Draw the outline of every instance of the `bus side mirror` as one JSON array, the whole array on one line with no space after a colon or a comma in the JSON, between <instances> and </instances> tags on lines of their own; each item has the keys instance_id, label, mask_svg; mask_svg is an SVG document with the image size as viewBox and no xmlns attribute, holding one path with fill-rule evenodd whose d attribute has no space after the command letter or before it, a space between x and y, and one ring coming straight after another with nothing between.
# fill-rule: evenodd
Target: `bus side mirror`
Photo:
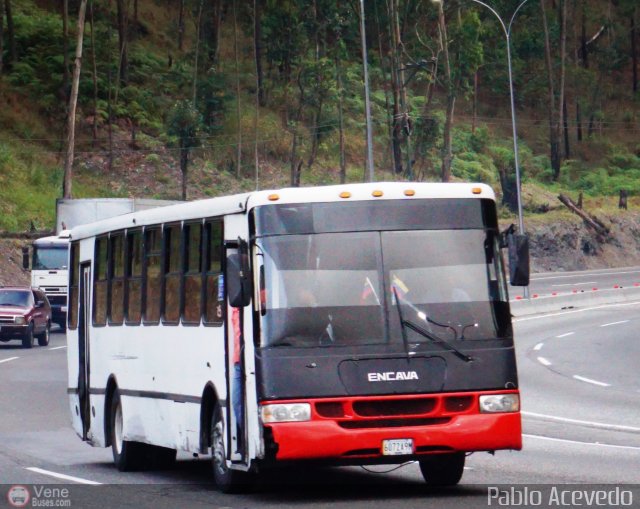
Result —
<instances>
[{"instance_id":1,"label":"bus side mirror","mask_svg":"<svg viewBox=\"0 0 640 509\"><path fill-rule=\"evenodd\" d=\"M29 248L27 247L23 247L22 250L22 263L23 267L25 270L29 270L30 266L29 259Z\"/></svg>"},{"instance_id":2,"label":"bus side mirror","mask_svg":"<svg viewBox=\"0 0 640 509\"><path fill-rule=\"evenodd\" d=\"M511 226L510 229L503 233L505 242L508 252L510 284L513 286L528 286L530 278L530 270L529 241L528 236L521 234L516 234Z\"/></svg>"},{"instance_id":3,"label":"bus side mirror","mask_svg":"<svg viewBox=\"0 0 640 509\"><path fill-rule=\"evenodd\" d=\"M234 253L227 256L226 273L226 280L229 303L232 307L237 308L244 307L250 304L252 293L252 285L248 263L248 257L245 255Z\"/></svg>"}]
</instances>

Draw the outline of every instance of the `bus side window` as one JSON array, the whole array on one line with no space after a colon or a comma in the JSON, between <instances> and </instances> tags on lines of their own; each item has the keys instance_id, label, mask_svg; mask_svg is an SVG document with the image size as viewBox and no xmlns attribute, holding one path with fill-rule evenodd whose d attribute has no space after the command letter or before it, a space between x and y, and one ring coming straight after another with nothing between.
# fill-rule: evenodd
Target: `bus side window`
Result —
<instances>
[{"instance_id":1,"label":"bus side window","mask_svg":"<svg viewBox=\"0 0 640 509\"><path fill-rule=\"evenodd\" d=\"M184 225L184 236L185 240L184 259L184 301L183 322L190 324L199 324L202 313L202 283L203 283L201 258L202 248L202 223L189 223Z\"/></svg>"},{"instance_id":2,"label":"bus side window","mask_svg":"<svg viewBox=\"0 0 640 509\"><path fill-rule=\"evenodd\" d=\"M74 330L77 328L78 322L79 292L79 243L74 241L71 245L70 254L70 264L69 296L70 294L68 321L68 328Z\"/></svg>"},{"instance_id":3,"label":"bus side window","mask_svg":"<svg viewBox=\"0 0 640 509\"><path fill-rule=\"evenodd\" d=\"M141 319L142 303L142 236L140 231L134 231L127 234L126 251L127 255L126 264L126 323L129 325L138 325Z\"/></svg>"},{"instance_id":4,"label":"bus side window","mask_svg":"<svg viewBox=\"0 0 640 509\"><path fill-rule=\"evenodd\" d=\"M164 261L163 310L163 323L168 324L177 324L180 319L180 299L182 274L181 251L181 229L180 225L173 225L165 227L164 232L163 245Z\"/></svg>"},{"instance_id":5,"label":"bus side window","mask_svg":"<svg viewBox=\"0 0 640 509\"><path fill-rule=\"evenodd\" d=\"M160 320L161 284L162 279L161 270L161 256L162 240L159 227L150 229L145 229L145 240L144 244L145 256L145 276L144 280L145 290L145 302L144 321L147 323L156 323Z\"/></svg>"},{"instance_id":6,"label":"bus side window","mask_svg":"<svg viewBox=\"0 0 640 509\"><path fill-rule=\"evenodd\" d=\"M109 273L109 325L122 325L124 314L124 288L125 284L124 249L124 236L121 233L110 236L109 262L110 266Z\"/></svg>"},{"instance_id":7,"label":"bus side window","mask_svg":"<svg viewBox=\"0 0 640 509\"><path fill-rule=\"evenodd\" d=\"M107 269L108 237L104 236L96 239L95 244L95 254L94 285L93 296L94 300L93 311L93 326L102 326L106 325L107 317L107 292L108 288Z\"/></svg>"},{"instance_id":8,"label":"bus side window","mask_svg":"<svg viewBox=\"0 0 640 509\"><path fill-rule=\"evenodd\" d=\"M222 325L224 316L224 287L222 275L222 251L223 239L222 220L213 220L206 223L205 265L205 311L204 322L209 325Z\"/></svg>"}]
</instances>

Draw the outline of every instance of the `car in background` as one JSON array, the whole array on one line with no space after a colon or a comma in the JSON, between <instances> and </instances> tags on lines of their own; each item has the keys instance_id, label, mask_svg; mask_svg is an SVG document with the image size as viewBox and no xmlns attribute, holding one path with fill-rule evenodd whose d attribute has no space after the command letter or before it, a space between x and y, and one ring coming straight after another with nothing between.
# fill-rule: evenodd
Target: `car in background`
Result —
<instances>
[{"instance_id":1,"label":"car in background","mask_svg":"<svg viewBox=\"0 0 640 509\"><path fill-rule=\"evenodd\" d=\"M39 346L45 346L49 344L51 321L51 306L44 292L40 288L20 287L0 287L0 341L5 342L15 339L21 340L23 348L31 348L34 344L34 339L37 338Z\"/></svg>"}]
</instances>

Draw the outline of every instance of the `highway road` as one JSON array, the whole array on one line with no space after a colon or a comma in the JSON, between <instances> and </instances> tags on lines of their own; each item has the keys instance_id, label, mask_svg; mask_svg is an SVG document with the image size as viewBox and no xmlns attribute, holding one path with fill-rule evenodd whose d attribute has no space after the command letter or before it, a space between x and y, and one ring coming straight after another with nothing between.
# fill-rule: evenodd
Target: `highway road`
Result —
<instances>
[{"instance_id":1,"label":"highway road","mask_svg":"<svg viewBox=\"0 0 640 509\"><path fill-rule=\"evenodd\" d=\"M540 273L531 275L530 293L545 296L555 293L559 295L576 292L586 292L624 287L640 286L640 267L625 267L627 268L607 269L573 272ZM523 290L516 288L510 288L512 297L521 294Z\"/></svg>"},{"instance_id":2,"label":"highway road","mask_svg":"<svg viewBox=\"0 0 640 509\"><path fill-rule=\"evenodd\" d=\"M419 507L472 508L499 505L488 498L488 485L523 491L522 484L564 486L573 490L594 490L590 484L608 484L601 489L631 491L635 508L640 506L640 384L637 369L640 363L640 302L524 317L515 320L523 411L524 451L470 455L461 486L444 490L426 490L417 466L413 463L385 474L391 467L317 469L280 472L251 494L224 495L211 486L208 459L181 455L174 470L121 473L112 465L110 449L94 449L81 442L70 428L66 395L66 362L65 335L54 333L49 347L22 350L17 342L0 344L0 485L0 507L8 506L5 495L10 485L45 486L69 489L67 498L58 492L56 500L69 501L71 507L318 507L383 508L394 507Z\"/></svg>"}]
</instances>

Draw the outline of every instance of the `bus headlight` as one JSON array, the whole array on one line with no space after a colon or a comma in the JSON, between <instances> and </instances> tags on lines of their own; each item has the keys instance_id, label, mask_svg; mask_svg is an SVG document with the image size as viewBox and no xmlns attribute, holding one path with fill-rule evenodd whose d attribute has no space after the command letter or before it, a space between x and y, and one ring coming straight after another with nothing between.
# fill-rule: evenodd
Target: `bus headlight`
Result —
<instances>
[{"instance_id":1,"label":"bus headlight","mask_svg":"<svg viewBox=\"0 0 640 509\"><path fill-rule=\"evenodd\" d=\"M479 397L480 413L493 413L516 412L520 410L519 394L509 394L483 395Z\"/></svg>"},{"instance_id":2,"label":"bus headlight","mask_svg":"<svg viewBox=\"0 0 640 509\"><path fill-rule=\"evenodd\" d=\"M286 422L298 422L309 421L311 418L311 407L309 403L295 403L293 404L268 404L261 407L261 415L263 423Z\"/></svg>"},{"instance_id":3,"label":"bus headlight","mask_svg":"<svg viewBox=\"0 0 640 509\"><path fill-rule=\"evenodd\" d=\"M23 325L27 322L26 321L24 316L16 316L14 319L14 323L18 325Z\"/></svg>"}]
</instances>

